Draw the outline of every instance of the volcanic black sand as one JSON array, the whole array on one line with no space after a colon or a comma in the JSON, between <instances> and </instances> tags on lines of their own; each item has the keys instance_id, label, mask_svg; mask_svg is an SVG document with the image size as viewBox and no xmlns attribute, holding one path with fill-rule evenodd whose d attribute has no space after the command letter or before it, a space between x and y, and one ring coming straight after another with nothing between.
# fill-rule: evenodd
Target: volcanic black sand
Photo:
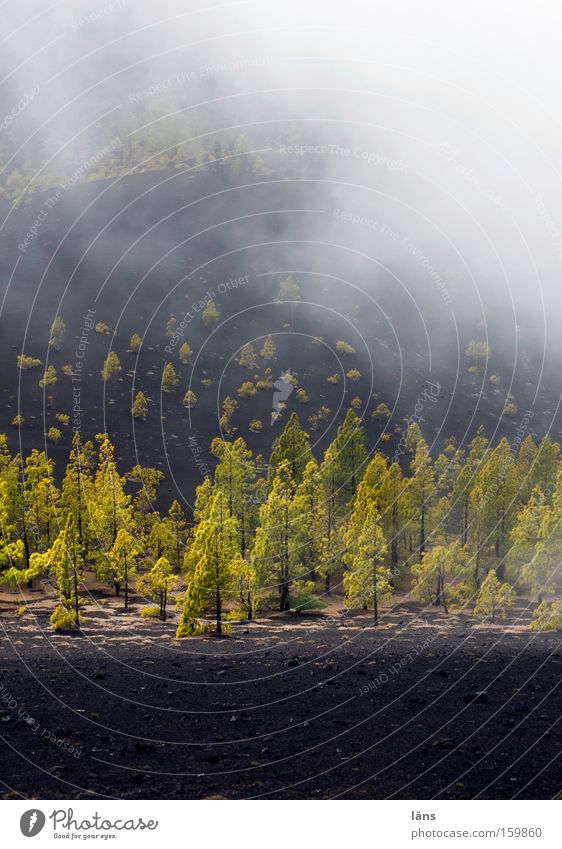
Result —
<instances>
[{"instance_id":1,"label":"volcanic black sand","mask_svg":"<svg viewBox=\"0 0 562 849\"><path fill-rule=\"evenodd\" d=\"M219 415L226 395L239 402L232 423L254 452L267 456L289 413L296 410L304 427L310 430L308 417L324 406L330 410L311 435L318 456L331 440L353 397L359 399L370 451L380 447L390 457L397 451L404 424L416 411L432 450L439 450L451 435L464 445L482 424L493 442L506 435L511 444L521 432L558 439L562 430L557 412L559 366L544 360L540 343L529 329L485 320L492 355L486 365L471 373L464 351L471 338L483 338L481 307L470 286L446 276L455 305L451 307L411 257L409 273L398 276L377 259L381 247L371 230L340 221L333 209L369 209L373 196L356 188L348 198L340 185L327 190L315 181L243 174L238 180L211 171L197 174L155 173L84 185L67 192L44 220L38 233L23 253L17 250L49 194L34 195L29 205L10 214L0 237L0 264L5 273L0 284L0 432L7 432L13 450L49 449L60 477L69 452L73 424L79 427L85 440L104 430L114 442L123 471L138 462L165 471L160 504L166 510L174 496L189 508L195 487L202 480L201 451L210 469L214 461L208 450L212 439L220 434ZM241 346L251 340L259 351L266 334L273 334L277 350L272 379L289 369L309 395L308 405L299 404L295 393L288 399L286 415L271 427L272 391L260 391L251 399L239 398L237 388L255 373L236 364ZM58 383L46 391L38 387L43 368L19 372L15 357L22 351L57 369ZM280 280L291 272L300 282L302 302L294 307L274 303ZM198 305L208 292L214 293L222 318L217 328L204 327ZM106 385L99 373L110 349L118 353L123 371ZM141 389L149 399L148 419L142 423L131 418L132 397ZM61 351L49 346L49 327L58 313L67 324ZM179 384L175 392L161 392L162 371L168 361L177 369ZM184 334L172 348L164 330L173 313ZM76 369L78 344L84 337L79 383L61 371L65 365ZM193 365L183 366L177 354L184 338L194 350ZM383 400L393 412L389 421L371 420L371 411ZM108 324L109 335L83 328L88 309L93 321ZM181 402L188 387L195 391L199 402L189 414ZM356 354L339 358L333 348L340 339L354 346ZM59 445L45 443L45 434L53 425L63 430ZM139 355L127 350L133 332L144 337ZM504 405L513 399L518 410L511 418L501 415ZM252 433L247 426L255 418L263 423L262 433ZM61 412L71 415L70 425L61 427L55 415ZM346 371L356 368L361 375L357 381L345 380ZM25 420L19 431L10 424L18 412ZM440 390L427 402L428 381ZM325 379L337 372L342 380L336 386ZM81 409L75 423L73 407Z\"/></svg>"},{"instance_id":2,"label":"volcanic black sand","mask_svg":"<svg viewBox=\"0 0 562 849\"><path fill-rule=\"evenodd\" d=\"M118 599L92 598L81 635L53 635L48 626L49 602L41 592L30 592L28 613L18 620L13 614L21 600L14 594L3 595L0 724L2 739L1 775L4 797L67 798L256 798L554 798L561 790L560 680L562 661L559 633L530 633L526 605L522 599L505 625L482 627L461 616L443 616L402 598L375 632L367 615L341 616L335 602L320 614L263 619L251 624L235 623L231 637L174 640L175 624L143 621L136 606L125 614Z\"/></svg>"}]
</instances>

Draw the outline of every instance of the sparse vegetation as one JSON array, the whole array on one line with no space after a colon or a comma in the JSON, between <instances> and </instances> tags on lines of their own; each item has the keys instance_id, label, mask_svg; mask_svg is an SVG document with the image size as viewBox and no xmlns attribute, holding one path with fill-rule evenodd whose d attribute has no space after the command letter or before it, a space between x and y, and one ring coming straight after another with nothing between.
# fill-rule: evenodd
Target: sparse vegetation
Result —
<instances>
[{"instance_id":1,"label":"sparse vegetation","mask_svg":"<svg viewBox=\"0 0 562 849\"><path fill-rule=\"evenodd\" d=\"M335 348L338 354L346 356L350 355L355 354L355 349L349 343L340 340L336 342Z\"/></svg>"},{"instance_id":2,"label":"sparse vegetation","mask_svg":"<svg viewBox=\"0 0 562 849\"><path fill-rule=\"evenodd\" d=\"M246 381L238 388L237 393L240 397L245 398L250 398L256 395L257 390L254 384L250 381Z\"/></svg>"},{"instance_id":3,"label":"sparse vegetation","mask_svg":"<svg viewBox=\"0 0 562 849\"><path fill-rule=\"evenodd\" d=\"M104 382L110 381L116 378L121 371L121 366L119 358L114 351L111 350L104 362L101 372L101 377Z\"/></svg>"},{"instance_id":4,"label":"sparse vegetation","mask_svg":"<svg viewBox=\"0 0 562 849\"><path fill-rule=\"evenodd\" d=\"M141 336L137 333L133 333L130 339L129 346L129 350L134 353L137 353L140 349L142 345L142 340Z\"/></svg>"},{"instance_id":5,"label":"sparse vegetation","mask_svg":"<svg viewBox=\"0 0 562 849\"><path fill-rule=\"evenodd\" d=\"M136 395L134 399L131 412L133 418L142 421L146 420L148 413L148 403L145 394L140 390Z\"/></svg>"},{"instance_id":6,"label":"sparse vegetation","mask_svg":"<svg viewBox=\"0 0 562 849\"><path fill-rule=\"evenodd\" d=\"M211 300L204 309L201 314L203 322L207 326L211 326L218 323L220 319L220 312L214 301L215 300Z\"/></svg>"},{"instance_id":7,"label":"sparse vegetation","mask_svg":"<svg viewBox=\"0 0 562 849\"><path fill-rule=\"evenodd\" d=\"M47 437L49 441L56 445L62 440L62 433L59 428L54 427L50 427L47 433Z\"/></svg>"},{"instance_id":8,"label":"sparse vegetation","mask_svg":"<svg viewBox=\"0 0 562 849\"><path fill-rule=\"evenodd\" d=\"M178 355L181 363L186 366L191 364L193 353L192 349L187 342L184 342L179 349Z\"/></svg>"},{"instance_id":9,"label":"sparse vegetation","mask_svg":"<svg viewBox=\"0 0 562 849\"><path fill-rule=\"evenodd\" d=\"M30 370L38 367L42 365L42 360L28 356L22 354L17 356L17 366L22 370Z\"/></svg>"},{"instance_id":10,"label":"sparse vegetation","mask_svg":"<svg viewBox=\"0 0 562 849\"><path fill-rule=\"evenodd\" d=\"M50 334L49 344L57 350L61 350L66 330L65 324L61 316L57 316L54 321L51 327Z\"/></svg>"},{"instance_id":11,"label":"sparse vegetation","mask_svg":"<svg viewBox=\"0 0 562 849\"><path fill-rule=\"evenodd\" d=\"M174 367L171 363L166 363L163 370L162 377L162 389L166 392L172 392L180 382Z\"/></svg>"},{"instance_id":12,"label":"sparse vegetation","mask_svg":"<svg viewBox=\"0 0 562 849\"><path fill-rule=\"evenodd\" d=\"M56 369L53 365L48 366L39 382L39 387L43 388L56 385L58 379Z\"/></svg>"},{"instance_id":13,"label":"sparse vegetation","mask_svg":"<svg viewBox=\"0 0 562 849\"><path fill-rule=\"evenodd\" d=\"M371 418L378 421L383 421L389 419L391 415L391 412L388 406L382 401L371 413Z\"/></svg>"},{"instance_id":14,"label":"sparse vegetation","mask_svg":"<svg viewBox=\"0 0 562 849\"><path fill-rule=\"evenodd\" d=\"M184 396L182 404L185 408L190 409L194 407L197 403L197 398L195 392L192 390L187 390Z\"/></svg>"}]
</instances>

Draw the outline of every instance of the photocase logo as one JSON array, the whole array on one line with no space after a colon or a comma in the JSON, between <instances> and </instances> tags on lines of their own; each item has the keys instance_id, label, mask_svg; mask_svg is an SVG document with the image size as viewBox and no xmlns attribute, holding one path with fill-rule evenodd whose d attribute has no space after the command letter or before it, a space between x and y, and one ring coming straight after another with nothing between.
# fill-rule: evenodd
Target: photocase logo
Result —
<instances>
[{"instance_id":1,"label":"photocase logo","mask_svg":"<svg viewBox=\"0 0 562 849\"><path fill-rule=\"evenodd\" d=\"M38 835L44 827L46 820L45 814L41 811L37 809L33 809L25 812L20 819L20 829L23 835L29 837L33 837Z\"/></svg>"},{"instance_id":2,"label":"photocase logo","mask_svg":"<svg viewBox=\"0 0 562 849\"><path fill-rule=\"evenodd\" d=\"M279 419L286 405L286 402L293 391L294 387L290 370L281 373L281 375L274 383L275 390L273 394L271 421L271 426Z\"/></svg>"}]
</instances>

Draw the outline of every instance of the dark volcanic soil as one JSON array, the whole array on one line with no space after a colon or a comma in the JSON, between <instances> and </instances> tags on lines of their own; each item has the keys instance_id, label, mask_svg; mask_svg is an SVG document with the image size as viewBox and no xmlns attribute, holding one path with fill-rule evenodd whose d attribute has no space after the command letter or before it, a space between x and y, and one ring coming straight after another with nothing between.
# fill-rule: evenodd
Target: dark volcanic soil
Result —
<instances>
[{"instance_id":1,"label":"dark volcanic soil","mask_svg":"<svg viewBox=\"0 0 562 849\"><path fill-rule=\"evenodd\" d=\"M526 630L527 613L521 605L508 626L476 627L462 617L443 617L400 602L375 633L367 616L343 617L336 611L299 618L261 620L253 625L236 624L231 638L175 641L173 624L141 621L137 608L125 615L113 600L90 606L82 636L54 635L47 629L48 606L37 592L36 600L21 621L4 612L0 685L1 778L5 797L67 798L100 797L151 798L251 797L290 798L551 798L560 793L560 676L562 665L559 634L533 634ZM50 736L78 749L78 756L51 740Z\"/></svg>"},{"instance_id":2,"label":"dark volcanic soil","mask_svg":"<svg viewBox=\"0 0 562 849\"><path fill-rule=\"evenodd\" d=\"M87 439L104 430L111 435L124 470L138 463L161 468L168 476L160 494L164 510L175 496L189 505L196 485L214 461L208 450L212 439L220 434L219 415L226 395L239 401L232 424L253 450L267 456L289 413L295 410L321 452L331 440L352 399L359 398L370 450L380 447L391 457L397 451L406 419L421 414L424 436L435 452L451 434L462 444L483 424L493 442L505 435L512 443L521 431L560 438L561 424L557 416L559 365L550 358L544 363L540 340L528 323L516 331L503 311L482 315L470 285L447 275L454 305L448 305L412 256L398 252L399 271L387 266L388 246L380 233L333 217L337 209L361 209L378 215L374 195L356 190L348 197L342 185L327 188L316 181L243 174L236 178L209 170L196 176L178 172L136 175L125 179L85 184L64 194L23 253L17 250L47 197L35 195L30 205L11 214L0 235L0 432L8 431L12 449L47 448L62 475L75 423ZM278 351L273 378L290 369L311 399L302 406L293 392L281 421L271 427L272 391L261 390L251 399L240 399L236 390L268 364L249 371L236 363L240 346L251 340L259 351L266 334L273 334ZM57 369L58 383L45 392L37 386L43 368L19 373L15 357L22 351ZM464 352L471 338L483 339L486 330L493 354L486 366L470 374ZM294 307L274 305L280 281L290 272L300 281L302 302ZM221 324L211 330L202 323L199 302L212 291L221 312ZM107 386L100 379L101 366L110 349L118 353L123 371ZM48 346L49 329L57 313L66 321L66 334L60 351ZM131 420L131 397L141 389L149 399L148 421ZM173 393L161 393L162 371L168 361L178 371L179 385ZM164 330L171 313L183 324L183 336L172 348ZM83 329L86 310L111 328L109 335ZM195 352L192 366L182 366L177 353L184 338ZM371 411L383 400L393 412L389 421L371 420ZM186 389L194 390L199 401L190 414L181 404ZM59 445L45 443L45 432L58 425L64 434ZM338 340L349 342L357 353L339 358L334 349ZM307 418L323 407L330 410L314 432ZM139 356L127 350L133 332L144 337ZM72 414L78 408L77 420L60 427L56 413ZM441 387L437 397L421 402L430 382ZM511 418L501 414L509 399L519 408ZM264 424L260 435L249 431L248 424L256 418ZM26 419L19 431L10 424L18 412ZM361 371L358 381L344 379L350 368ZM75 382L62 368L82 368ZM325 379L337 372L342 380L336 386ZM320 335L325 344L312 343Z\"/></svg>"}]
</instances>

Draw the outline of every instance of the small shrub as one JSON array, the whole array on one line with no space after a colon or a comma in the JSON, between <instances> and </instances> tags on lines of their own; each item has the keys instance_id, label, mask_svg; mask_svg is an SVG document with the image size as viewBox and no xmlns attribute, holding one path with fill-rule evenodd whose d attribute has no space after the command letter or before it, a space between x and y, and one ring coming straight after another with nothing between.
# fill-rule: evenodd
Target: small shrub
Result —
<instances>
[{"instance_id":1,"label":"small shrub","mask_svg":"<svg viewBox=\"0 0 562 849\"><path fill-rule=\"evenodd\" d=\"M246 381L237 389L237 394L241 397L245 398L249 398L255 396L257 392L257 389L251 381Z\"/></svg>"},{"instance_id":2,"label":"small shrub","mask_svg":"<svg viewBox=\"0 0 562 849\"><path fill-rule=\"evenodd\" d=\"M465 356L469 359L478 361L487 359L491 356L492 352L487 342L471 340L465 351Z\"/></svg>"},{"instance_id":3,"label":"small shrub","mask_svg":"<svg viewBox=\"0 0 562 849\"><path fill-rule=\"evenodd\" d=\"M22 370L28 370L39 367L43 362L39 359L35 358L22 354L17 356L17 366Z\"/></svg>"},{"instance_id":4,"label":"small shrub","mask_svg":"<svg viewBox=\"0 0 562 849\"><path fill-rule=\"evenodd\" d=\"M299 388L296 393L296 399L298 403L305 404L309 403L310 399L308 394L304 388Z\"/></svg>"},{"instance_id":5,"label":"small shrub","mask_svg":"<svg viewBox=\"0 0 562 849\"><path fill-rule=\"evenodd\" d=\"M57 631L62 630L72 630L76 628L76 614L74 609L68 607L63 604L58 604L50 618L50 620L53 630Z\"/></svg>"},{"instance_id":6,"label":"small shrub","mask_svg":"<svg viewBox=\"0 0 562 849\"><path fill-rule=\"evenodd\" d=\"M347 379L355 382L361 379L361 372L357 369L353 369L349 370L346 375Z\"/></svg>"},{"instance_id":7,"label":"small shrub","mask_svg":"<svg viewBox=\"0 0 562 849\"><path fill-rule=\"evenodd\" d=\"M529 626L531 631L555 631L562 630L562 610L560 601L557 600L550 603L544 601L537 607L533 613L533 619Z\"/></svg>"},{"instance_id":8,"label":"small shrub","mask_svg":"<svg viewBox=\"0 0 562 849\"><path fill-rule=\"evenodd\" d=\"M188 390L185 394L183 400L183 406L188 409L193 408L197 403L197 399L196 395L192 390Z\"/></svg>"},{"instance_id":9,"label":"small shrub","mask_svg":"<svg viewBox=\"0 0 562 849\"><path fill-rule=\"evenodd\" d=\"M47 433L47 437L54 445L59 444L62 439L62 433L59 429L55 427L50 427Z\"/></svg>"},{"instance_id":10,"label":"small shrub","mask_svg":"<svg viewBox=\"0 0 562 849\"><path fill-rule=\"evenodd\" d=\"M249 424L249 428L251 432L257 433L261 432L263 428L263 424L260 420L254 419Z\"/></svg>"},{"instance_id":11,"label":"small shrub","mask_svg":"<svg viewBox=\"0 0 562 849\"><path fill-rule=\"evenodd\" d=\"M47 368L43 376L39 382L39 387L44 388L48 386L52 386L56 385L57 381L57 377L56 368L50 364Z\"/></svg>"},{"instance_id":12,"label":"small shrub","mask_svg":"<svg viewBox=\"0 0 562 849\"><path fill-rule=\"evenodd\" d=\"M167 392L171 392L178 385L179 381L174 367L171 363L167 363L163 369L162 380L162 389Z\"/></svg>"},{"instance_id":13,"label":"small shrub","mask_svg":"<svg viewBox=\"0 0 562 849\"><path fill-rule=\"evenodd\" d=\"M184 365L190 365L192 360L193 352L191 348L187 342L184 342L180 347L178 354L180 361Z\"/></svg>"},{"instance_id":14,"label":"small shrub","mask_svg":"<svg viewBox=\"0 0 562 849\"><path fill-rule=\"evenodd\" d=\"M505 405L503 412L504 415L510 417L516 417L518 410L517 404L510 402Z\"/></svg>"},{"instance_id":15,"label":"small shrub","mask_svg":"<svg viewBox=\"0 0 562 849\"><path fill-rule=\"evenodd\" d=\"M111 333L111 329L109 325L108 325L104 322L97 322L95 326L95 332L101 334L109 334Z\"/></svg>"},{"instance_id":16,"label":"small shrub","mask_svg":"<svg viewBox=\"0 0 562 849\"><path fill-rule=\"evenodd\" d=\"M57 413L55 417L58 422L63 425L66 426L68 425L70 421L70 417L68 414L62 413Z\"/></svg>"},{"instance_id":17,"label":"small shrub","mask_svg":"<svg viewBox=\"0 0 562 849\"><path fill-rule=\"evenodd\" d=\"M391 417L391 412L388 406L384 403L380 403L372 412L371 417L374 420L380 420L378 421L386 420Z\"/></svg>"},{"instance_id":18,"label":"small shrub","mask_svg":"<svg viewBox=\"0 0 562 849\"><path fill-rule=\"evenodd\" d=\"M131 337L129 344L129 350L135 353L139 350L142 344L142 339L138 333L134 333Z\"/></svg>"},{"instance_id":19,"label":"small shrub","mask_svg":"<svg viewBox=\"0 0 562 849\"><path fill-rule=\"evenodd\" d=\"M24 422L24 418L20 413L13 418L11 422L11 426L19 428Z\"/></svg>"},{"instance_id":20,"label":"small shrub","mask_svg":"<svg viewBox=\"0 0 562 849\"><path fill-rule=\"evenodd\" d=\"M331 375L330 375L326 378L327 382L333 385L336 385L340 383L341 379L341 374L339 373L335 373Z\"/></svg>"},{"instance_id":21,"label":"small shrub","mask_svg":"<svg viewBox=\"0 0 562 849\"><path fill-rule=\"evenodd\" d=\"M141 618L159 618L160 614L159 606L154 605L149 605L147 606L143 606L140 611Z\"/></svg>"},{"instance_id":22,"label":"small shrub","mask_svg":"<svg viewBox=\"0 0 562 849\"><path fill-rule=\"evenodd\" d=\"M335 348L338 354L345 355L350 355L355 354L355 350L349 343L340 340L336 342Z\"/></svg>"}]
</instances>

